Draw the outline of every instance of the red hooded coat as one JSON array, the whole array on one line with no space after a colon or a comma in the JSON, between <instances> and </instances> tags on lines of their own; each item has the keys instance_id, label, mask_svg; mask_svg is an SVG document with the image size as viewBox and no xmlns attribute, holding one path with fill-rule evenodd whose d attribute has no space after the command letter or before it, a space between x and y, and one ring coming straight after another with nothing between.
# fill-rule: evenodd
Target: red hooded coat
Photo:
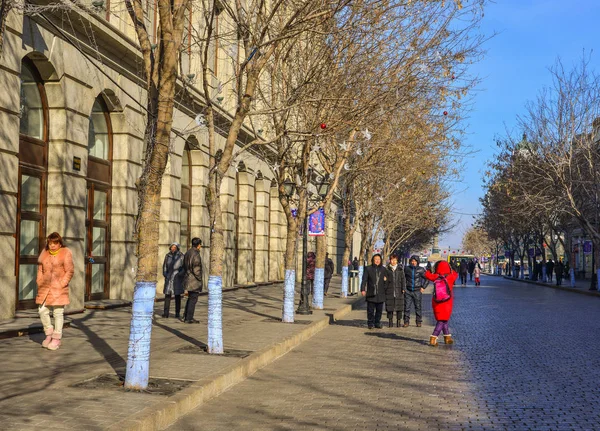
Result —
<instances>
[{"instance_id":1,"label":"red hooded coat","mask_svg":"<svg viewBox=\"0 0 600 431\"><path fill-rule=\"evenodd\" d=\"M439 261L436 266L436 273L431 273L430 271L426 271L425 276L429 281L434 281L441 275L445 276L451 291L453 291L454 284L458 276L457 272L451 270L450 265L445 261ZM452 314L453 302L453 294L449 300L441 303L435 302L432 296L432 304L434 315L437 320L449 320Z\"/></svg>"}]
</instances>

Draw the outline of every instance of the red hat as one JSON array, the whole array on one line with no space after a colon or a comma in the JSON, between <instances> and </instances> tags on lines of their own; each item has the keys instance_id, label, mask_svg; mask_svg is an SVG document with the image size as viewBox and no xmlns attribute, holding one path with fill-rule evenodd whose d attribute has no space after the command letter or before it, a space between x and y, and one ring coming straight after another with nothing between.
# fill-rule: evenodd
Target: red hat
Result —
<instances>
[{"instance_id":1,"label":"red hat","mask_svg":"<svg viewBox=\"0 0 600 431\"><path fill-rule=\"evenodd\" d=\"M443 275L447 275L451 273L451 269L447 261L442 260L437 263L436 270L437 273Z\"/></svg>"}]
</instances>

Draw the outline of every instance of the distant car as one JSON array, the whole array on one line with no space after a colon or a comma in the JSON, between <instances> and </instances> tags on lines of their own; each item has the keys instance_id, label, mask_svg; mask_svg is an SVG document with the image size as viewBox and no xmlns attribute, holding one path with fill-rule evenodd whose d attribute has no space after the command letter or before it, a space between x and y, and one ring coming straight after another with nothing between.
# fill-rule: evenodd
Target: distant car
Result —
<instances>
[{"instance_id":1,"label":"distant car","mask_svg":"<svg viewBox=\"0 0 600 431\"><path fill-rule=\"evenodd\" d=\"M427 267L428 259L426 256L421 256L420 259L419 266L425 268Z\"/></svg>"}]
</instances>

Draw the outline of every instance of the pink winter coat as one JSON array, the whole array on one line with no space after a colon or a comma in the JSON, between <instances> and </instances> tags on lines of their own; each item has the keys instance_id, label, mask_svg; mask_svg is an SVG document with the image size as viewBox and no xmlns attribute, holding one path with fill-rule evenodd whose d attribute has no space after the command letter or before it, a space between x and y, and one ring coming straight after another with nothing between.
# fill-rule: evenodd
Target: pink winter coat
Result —
<instances>
[{"instance_id":1,"label":"pink winter coat","mask_svg":"<svg viewBox=\"0 0 600 431\"><path fill-rule=\"evenodd\" d=\"M36 282L38 286L38 292L36 298L36 304L45 304L51 306L63 306L69 304L69 283L74 273L74 265L71 251L65 247L61 247L57 255L53 256L46 250L43 250L38 259L38 269Z\"/></svg>"},{"instance_id":2,"label":"pink winter coat","mask_svg":"<svg viewBox=\"0 0 600 431\"><path fill-rule=\"evenodd\" d=\"M479 266L479 264L477 264L474 270L474 274L475 278L480 278L481 270Z\"/></svg>"}]
</instances>

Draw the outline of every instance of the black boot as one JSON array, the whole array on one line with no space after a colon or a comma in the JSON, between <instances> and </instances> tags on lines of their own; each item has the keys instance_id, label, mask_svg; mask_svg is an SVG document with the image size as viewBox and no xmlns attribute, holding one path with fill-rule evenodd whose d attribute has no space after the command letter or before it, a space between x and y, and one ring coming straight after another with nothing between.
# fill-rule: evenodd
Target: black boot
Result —
<instances>
[{"instance_id":1,"label":"black boot","mask_svg":"<svg viewBox=\"0 0 600 431\"><path fill-rule=\"evenodd\" d=\"M393 318L389 318L389 328L392 328L393 326Z\"/></svg>"}]
</instances>

